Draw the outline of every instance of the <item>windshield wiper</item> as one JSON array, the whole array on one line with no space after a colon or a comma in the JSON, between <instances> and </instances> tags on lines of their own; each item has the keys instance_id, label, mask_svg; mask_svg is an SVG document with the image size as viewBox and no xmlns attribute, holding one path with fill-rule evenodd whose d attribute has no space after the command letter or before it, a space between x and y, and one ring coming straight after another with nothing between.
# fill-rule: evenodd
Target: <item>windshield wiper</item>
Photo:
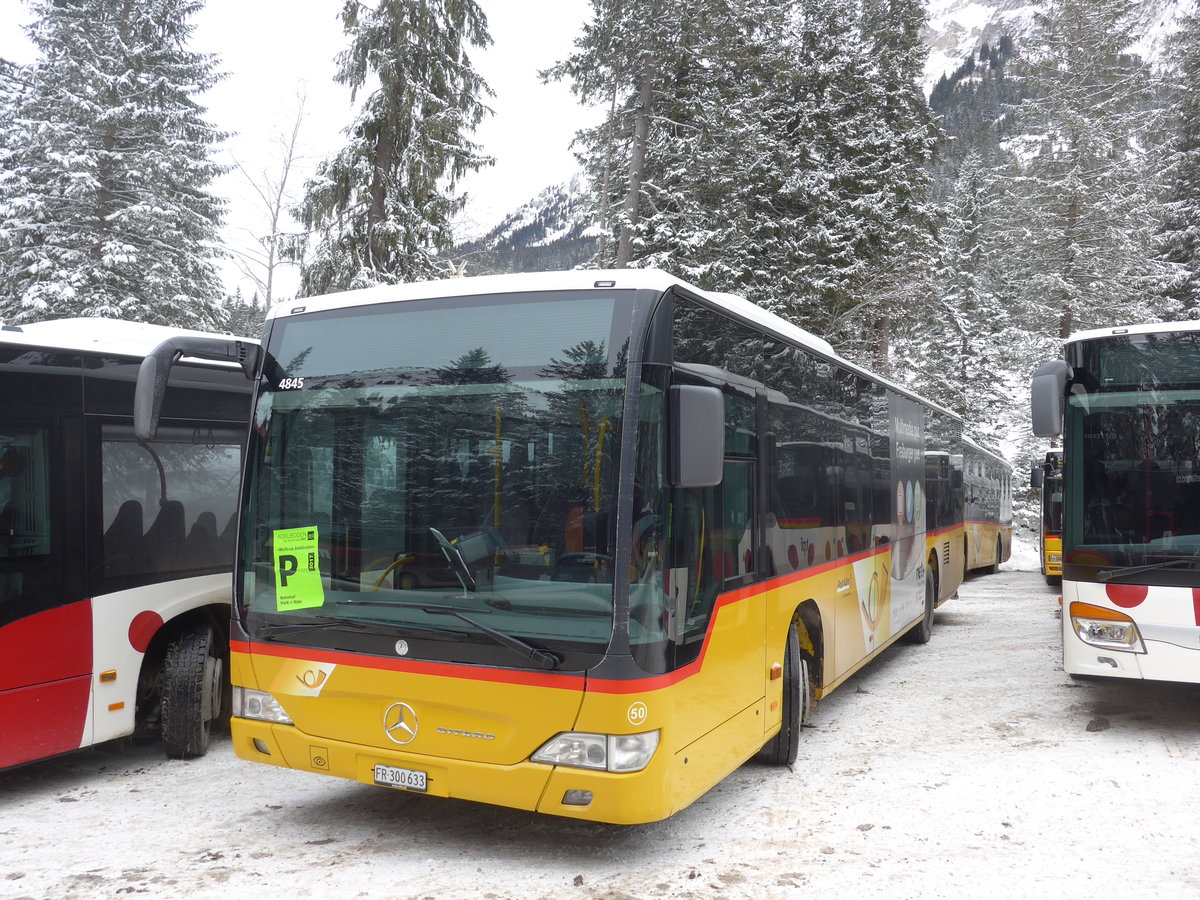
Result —
<instances>
[{"instance_id":1,"label":"windshield wiper","mask_svg":"<svg viewBox=\"0 0 1200 900\"><path fill-rule=\"evenodd\" d=\"M1101 571L1097 573L1098 580L1105 582L1118 578L1164 568L1180 566L1188 566L1195 567L1200 564L1200 557L1184 557L1155 563Z\"/></svg>"},{"instance_id":2,"label":"windshield wiper","mask_svg":"<svg viewBox=\"0 0 1200 900\"><path fill-rule=\"evenodd\" d=\"M355 601L356 605L389 607L420 610L431 615L450 615L468 624L507 648L519 654L540 668L549 670L558 668L562 661L554 654L536 647L516 637L493 628L464 614L468 612L486 614L487 610L461 609L455 606L423 604L397 601L377 600Z\"/></svg>"}]
</instances>

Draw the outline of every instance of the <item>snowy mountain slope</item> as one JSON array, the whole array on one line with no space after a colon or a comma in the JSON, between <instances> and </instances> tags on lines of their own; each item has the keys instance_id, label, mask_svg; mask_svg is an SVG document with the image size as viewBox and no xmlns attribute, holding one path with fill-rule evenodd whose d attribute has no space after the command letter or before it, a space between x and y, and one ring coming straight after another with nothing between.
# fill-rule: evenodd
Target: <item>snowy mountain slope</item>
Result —
<instances>
[{"instance_id":1,"label":"snowy mountain slope","mask_svg":"<svg viewBox=\"0 0 1200 900\"><path fill-rule=\"evenodd\" d=\"M983 42L995 43L1003 34L1013 38L1019 50L1024 38L1032 32L1034 16L1045 4L1026 0L929 0L927 7L928 17L925 34L930 51L925 70L924 83L927 91L944 75L954 72L968 55L977 52ZM1165 38L1174 31L1178 20L1197 11L1197 0L1137 0L1133 4L1137 25L1134 31L1141 36L1130 50L1148 60L1157 60L1161 55Z\"/></svg>"},{"instance_id":2,"label":"snowy mountain slope","mask_svg":"<svg viewBox=\"0 0 1200 900\"><path fill-rule=\"evenodd\" d=\"M486 234L458 245L451 255L455 261L466 263L466 274L473 275L553 269L569 269L588 261L596 250L596 235L587 207L582 178L577 176L567 183L548 187L535 198L509 214Z\"/></svg>"}]
</instances>

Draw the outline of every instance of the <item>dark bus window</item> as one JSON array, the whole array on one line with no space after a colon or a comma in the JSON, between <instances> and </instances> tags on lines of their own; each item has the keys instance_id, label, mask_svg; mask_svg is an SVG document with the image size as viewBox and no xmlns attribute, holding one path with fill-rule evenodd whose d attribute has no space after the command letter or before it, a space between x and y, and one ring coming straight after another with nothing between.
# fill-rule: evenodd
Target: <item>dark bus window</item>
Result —
<instances>
[{"instance_id":1,"label":"dark bus window","mask_svg":"<svg viewBox=\"0 0 1200 900\"><path fill-rule=\"evenodd\" d=\"M0 565L0 603L20 596L25 587L21 561L46 556L50 553L51 537L49 498L49 465L47 432L42 429L8 428L0 432L0 562L15 560L8 565Z\"/></svg>"},{"instance_id":2,"label":"dark bus window","mask_svg":"<svg viewBox=\"0 0 1200 900\"><path fill-rule=\"evenodd\" d=\"M137 442L128 426L104 425L101 442L101 490L103 509L103 573L105 577L144 576L190 571L218 571L232 566L236 511L242 451L240 429L205 426L198 428L161 427L156 441L143 446Z\"/></svg>"}]
</instances>

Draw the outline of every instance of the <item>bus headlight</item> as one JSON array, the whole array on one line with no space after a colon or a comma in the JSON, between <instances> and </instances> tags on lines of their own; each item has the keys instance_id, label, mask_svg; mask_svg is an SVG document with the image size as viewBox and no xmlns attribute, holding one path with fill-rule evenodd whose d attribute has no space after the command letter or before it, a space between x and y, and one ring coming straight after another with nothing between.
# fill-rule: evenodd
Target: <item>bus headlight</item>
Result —
<instances>
[{"instance_id":1,"label":"bus headlight","mask_svg":"<svg viewBox=\"0 0 1200 900\"><path fill-rule=\"evenodd\" d=\"M1136 624L1132 618L1121 612L1080 602L1071 602L1069 611L1072 625L1076 634L1081 640L1093 646L1145 654L1146 651Z\"/></svg>"},{"instance_id":2,"label":"bus headlight","mask_svg":"<svg viewBox=\"0 0 1200 900\"><path fill-rule=\"evenodd\" d=\"M236 686L232 687L232 715L236 717L290 725L294 724L283 708L273 696L266 692Z\"/></svg>"},{"instance_id":3,"label":"bus headlight","mask_svg":"<svg viewBox=\"0 0 1200 900\"><path fill-rule=\"evenodd\" d=\"M627 735L608 735L585 733L561 733L544 744L531 758L534 762L615 772L639 772L648 765L659 743L659 731Z\"/></svg>"}]
</instances>

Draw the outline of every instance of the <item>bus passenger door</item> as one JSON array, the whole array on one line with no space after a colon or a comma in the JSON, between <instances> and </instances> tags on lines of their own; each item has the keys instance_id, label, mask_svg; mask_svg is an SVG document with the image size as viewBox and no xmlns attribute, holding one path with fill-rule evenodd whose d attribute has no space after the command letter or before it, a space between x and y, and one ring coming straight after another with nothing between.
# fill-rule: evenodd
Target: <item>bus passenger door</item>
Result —
<instances>
[{"instance_id":1,"label":"bus passenger door","mask_svg":"<svg viewBox=\"0 0 1200 900\"><path fill-rule=\"evenodd\" d=\"M79 466L77 457L69 459L67 433L77 434L75 421L68 424L9 417L0 428L0 720L3 724L3 738L0 742L0 769L75 749L90 741L87 728L92 658L90 602L70 592L69 585L78 586L83 576L81 555L69 560L68 547L78 544L78 532L86 515L76 506L69 517L64 503L69 480L72 496L82 496L75 481Z\"/></svg>"},{"instance_id":2,"label":"bus passenger door","mask_svg":"<svg viewBox=\"0 0 1200 900\"><path fill-rule=\"evenodd\" d=\"M682 624L678 628L675 668L696 671L682 683L682 698L679 703L682 745L695 740L760 703L764 694L763 636L766 612L764 595L751 589L763 559L756 532L758 493L755 397L725 392L726 446L721 484L707 488L677 488L674 492L669 581Z\"/></svg>"}]
</instances>

